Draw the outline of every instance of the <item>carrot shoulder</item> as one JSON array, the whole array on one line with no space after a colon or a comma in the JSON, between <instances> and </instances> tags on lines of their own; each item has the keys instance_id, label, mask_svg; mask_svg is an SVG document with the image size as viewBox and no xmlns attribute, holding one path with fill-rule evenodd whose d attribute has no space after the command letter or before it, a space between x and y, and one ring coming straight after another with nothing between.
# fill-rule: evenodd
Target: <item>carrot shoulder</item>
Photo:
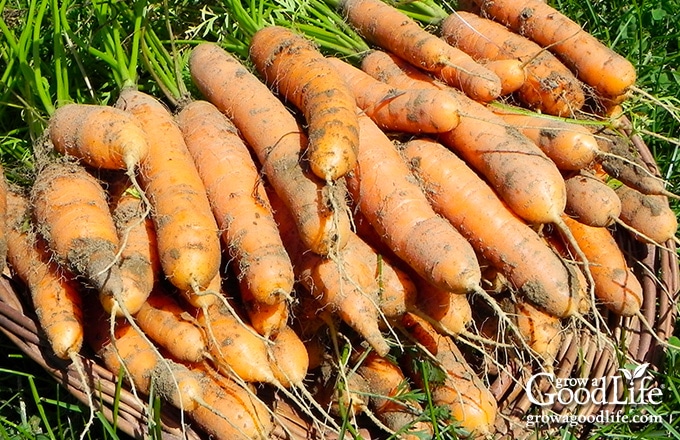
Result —
<instances>
[{"instance_id":1,"label":"carrot shoulder","mask_svg":"<svg viewBox=\"0 0 680 440\"><path fill-rule=\"evenodd\" d=\"M390 139L366 116L360 116L361 143L357 168L347 179L351 194L359 209L391 249L425 279L442 288L456 292L466 292L474 290L481 280L481 273L472 247L447 221L435 213L421 189Z\"/></svg>"},{"instance_id":2,"label":"carrot shoulder","mask_svg":"<svg viewBox=\"0 0 680 440\"><path fill-rule=\"evenodd\" d=\"M358 142L358 129L354 97L341 75L314 46L308 39L286 28L278 26L267 26L257 31L253 36L249 50L250 58L267 83L303 112L308 125L309 144L308 149L308 158L312 171L319 177L327 181L335 181L355 167Z\"/></svg>"},{"instance_id":3,"label":"carrot shoulder","mask_svg":"<svg viewBox=\"0 0 680 440\"><path fill-rule=\"evenodd\" d=\"M206 43L197 46L192 52L189 62L193 81L205 97L232 120L256 155L268 180L289 209L295 214L294 220L302 238L313 252L325 255L345 245L350 228L349 218L341 204L345 197L341 185L333 185L333 189L328 189L323 181L302 166L301 160L308 143L304 131L295 118L261 81L252 74L234 57L215 44Z\"/></svg>"},{"instance_id":4,"label":"carrot shoulder","mask_svg":"<svg viewBox=\"0 0 680 440\"><path fill-rule=\"evenodd\" d=\"M141 124L149 143L149 155L141 162L140 177L142 186L153 208L152 212L157 235L159 255L164 274L179 289L188 291L206 288L218 272L221 259L221 253L217 226L208 201L205 188L188 151L182 135L171 113L153 96L131 89L127 89L122 92L116 105L134 115Z\"/></svg>"},{"instance_id":5,"label":"carrot shoulder","mask_svg":"<svg viewBox=\"0 0 680 440\"><path fill-rule=\"evenodd\" d=\"M284 301L292 293L294 277L292 265L281 241L259 173L247 147L240 138L234 125L213 105L205 101L195 101L185 106L176 118L183 133L189 150L204 184L225 245L249 291L257 302L272 305Z\"/></svg>"}]
</instances>

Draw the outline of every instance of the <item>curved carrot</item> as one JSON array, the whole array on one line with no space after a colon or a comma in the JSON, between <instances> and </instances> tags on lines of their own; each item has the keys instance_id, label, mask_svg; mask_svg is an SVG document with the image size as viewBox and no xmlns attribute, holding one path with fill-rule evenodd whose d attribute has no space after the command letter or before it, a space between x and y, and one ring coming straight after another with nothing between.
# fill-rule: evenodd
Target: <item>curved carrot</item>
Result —
<instances>
[{"instance_id":1,"label":"curved carrot","mask_svg":"<svg viewBox=\"0 0 680 440\"><path fill-rule=\"evenodd\" d=\"M241 301L248 316L250 323L255 331L266 338L275 338L278 334L287 324L290 313L290 306L289 301L279 301L272 304L263 303L257 299L248 286L244 278L239 281L239 288Z\"/></svg>"},{"instance_id":2,"label":"curved carrot","mask_svg":"<svg viewBox=\"0 0 680 440\"><path fill-rule=\"evenodd\" d=\"M636 81L636 74L634 66L622 56L617 54L583 29L576 23L542 0L531 0L520 2L505 0L474 0L484 13L515 31L557 54L563 62L575 72L581 80L595 88L603 96L622 96Z\"/></svg>"},{"instance_id":3,"label":"curved carrot","mask_svg":"<svg viewBox=\"0 0 680 440\"><path fill-rule=\"evenodd\" d=\"M424 90L396 89L379 81L357 68L337 58L328 58L329 62L341 73L354 95L358 106L379 126L384 130L415 133L436 133L449 131L459 123L457 103L451 96L434 91Z\"/></svg>"},{"instance_id":4,"label":"curved carrot","mask_svg":"<svg viewBox=\"0 0 680 440\"><path fill-rule=\"evenodd\" d=\"M449 223L434 212L421 188L413 179L409 169L390 140L367 116L360 116L360 146L357 168L347 179L349 189L356 204L378 233L394 252L420 275L441 288L455 292L468 292L477 288L481 279L481 273L472 247Z\"/></svg>"},{"instance_id":5,"label":"curved carrot","mask_svg":"<svg viewBox=\"0 0 680 440\"><path fill-rule=\"evenodd\" d=\"M149 153L140 166L140 177L142 186L153 208L152 215L156 229L159 255L164 274L180 290L198 290L206 287L218 272L221 259L221 252L217 226L208 201L205 188L188 151L181 133L169 111L156 99L148 94L131 89L126 89L121 92L116 106L133 114L141 124L149 143Z\"/></svg>"},{"instance_id":6,"label":"curved carrot","mask_svg":"<svg viewBox=\"0 0 680 440\"><path fill-rule=\"evenodd\" d=\"M176 117L197 169L205 185L210 203L222 235L222 240L248 289L257 302L273 306L289 298L293 288L294 276L291 262L283 247L259 173L247 147L240 138L235 127L215 106L205 101L194 101L183 108Z\"/></svg>"},{"instance_id":7,"label":"curved carrot","mask_svg":"<svg viewBox=\"0 0 680 440\"><path fill-rule=\"evenodd\" d=\"M545 312L535 307L530 303L520 300L509 300L500 302L501 307L511 318L516 324L521 336L526 340L528 346L538 354L544 362L544 365L553 365L562 343L562 326L560 318Z\"/></svg>"},{"instance_id":8,"label":"curved carrot","mask_svg":"<svg viewBox=\"0 0 680 440\"><path fill-rule=\"evenodd\" d=\"M346 242L350 227L349 219L343 207L345 197L341 185L334 185L329 191L324 182L302 167L300 159L307 146L307 141L302 129L294 117L263 83L253 75L235 58L215 44L205 43L194 48L189 61L191 74L195 84L208 100L230 117L258 158L267 179L292 213L301 237L313 252L325 255L343 247Z\"/></svg>"},{"instance_id":9,"label":"curved carrot","mask_svg":"<svg viewBox=\"0 0 680 440\"><path fill-rule=\"evenodd\" d=\"M353 96L342 77L308 39L286 28L278 26L268 26L260 29L253 35L249 49L249 57L266 82L305 114L309 139L307 155L312 170L318 177L327 181L334 181L343 176L355 167L358 142L358 128L355 109L356 104Z\"/></svg>"},{"instance_id":10,"label":"curved carrot","mask_svg":"<svg viewBox=\"0 0 680 440\"><path fill-rule=\"evenodd\" d=\"M423 314L436 323L436 326L440 326L446 334L455 335L463 332L472 321L472 310L467 295L463 294L457 294L446 291L436 287L426 282L420 282L418 285L418 294L416 306Z\"/></svg>"},{"instance_id":11,"label":"curved carrot","mask_svg":"<svg viewBox=\"0 0 680 440\"><path fill-rule=\"evenodd\" d=\"M564 220L574 236L577 243L587 258L594 283L594 291L596 298L607 308L620 316L632 316L640 310L643 298L643 291L640 283L628 265L622 252L608 229L587 226L565 215Z\"/></svg>"},{"instance_id":12,"label":"curved carrot","mask_svg":"<svg viewBox=\"0 0 680 440\"><path fill-rule=\"evenodd\" d=\"M473 99L485 102L491 101L501 94L501 81L493 72L477 63L468 55L421 28L419 24L397 9L379 0L343 0L342 8L348 20L364 38L388 51L392 52L420 68L433 73L451 85L460 89Z\"/></svg>"},{"instance_id":13,"label":"curved carrot","mask_svg":"<svg viewBox=\"0 0 680 440\"><path fill-rule=\"evenodd\" d=\"M484 258L501 272L524 295L546 310L557 316L568 316L578 312L577 281L562 259L549 248L538 235L503 203L489 186L457 156L441 145L431 140L416 140L404 144L401 151L413 171L420 179L435 209L455 226Z\"/></svg>"},{"instance_id":14,"label":"curved carrot","mask_svg":"<svg viewBox=\"0 0 680 440\"><path fill-rule=\"evenodd\" d=\"M26 221L30 219L29 202L24 196L13 190L7 192L7 237L8 247L7 258L14 274L26 284L30 293L32 302L41 327L45 333L55 355L62 359L68 359L80 351L84 338L82 303L78 284L72 275L54 262L45 242L39 238Z\"/></svg>"},{"instance_id":15,"label":"curved carrot","mask_svg":"<svg viewBox=\"0 0 680 440\"><path fill-rule=\"evenodd\" d=\"M270 365L275 376L282 385L286 388L302 384L307 374L309 366L309 358L306 347L296 332L288 326L284 326L278 333L270 349Z\"/></svg>"},{"instance_id":16,"label":"curved carrot","mask_svg":"<svg viewBox=\"0 0 680 440\"><path fill-rule=\"evenodd\" d=\"M118 298L124 289L119 267L116 264L116 253L119 247L117 232L107 202L106 195L99 181L78 165L66 163L54 163L47 166L39 172L31 191L31 201L34 207L33 212L41 233L47 240L49 247L58 259L75 274L83 276L103 296Z\"/></svg>"},{"instance_id":17,"label":"curved carrot","mask_svg":"<svg viewBox=\"0 0 680 440\"><path fill-rule=\"evenodd\" d=\"M569 116L582 107L585 101L585 94L580 82L569 69L565 66L553 55L532 41L511 31L501 24L468 12L458 11L448 16L440 25L441 37L452 45L458 47L476 59L507 60L518 60L525 64L526 80L516 92L518 98L529 107L545 113L561 116Z\"/></svg>"}]
</instances>

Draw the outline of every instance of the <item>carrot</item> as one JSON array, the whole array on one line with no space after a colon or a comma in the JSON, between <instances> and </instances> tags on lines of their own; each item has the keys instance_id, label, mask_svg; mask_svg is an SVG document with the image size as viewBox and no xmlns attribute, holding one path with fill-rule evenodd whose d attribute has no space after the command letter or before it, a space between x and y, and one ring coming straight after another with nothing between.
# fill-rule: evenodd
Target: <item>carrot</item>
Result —
<instances>
[{"instance_id":1,"label":"carrot","mask_svg":"<svg viewBox=\"0 0 680 440\"><path fill-rule=\"evenodd\" d=\"M277 380L286 388L302 384L307 374L309 366L309 356L305 345L298 335L291 327L285 326L277 334L273 344L270 348L270 366Z\"/></svg>"},{"instance_id":2,"label":"carrot","mask_svg":"<svg viewBox=\"0 0 680 440\"><path fill-rule=\"evenodd\" d=\"M73 156L87 164L93 167L113 170L118 169L126 170L131 175L148 153L149 149L146 136L140 125L132 115L114 107L101 105L79 104L68 104L56 109L49 122L49 136L55 150L65 155Z\"/></svg>"},{"instance_id":3,"label":"carrot","mask_svg":"<svg viewBox=\"0 0 680 440\"><path fill-rule=\"evenodd\" d=\"M508 124L516 128L540 147L545 154L552 159L560 170L573 171L582 169L588 166L600 156L600 152L597 141L590 131L583 126L558 119L542 116L538 114L517 113L500 109L494 109L494 113L498 115Z\"/></svg>"},{"instance_id":4,"label":"carrot","mask_svg":"<svg viewBox=\"0 0 680 440\"><path fill-rule=\"evenodd\" d=\"M389 138L366 116L360 116L360 146L357 168L347 179L349 189L356 204L378 233L394 252L421 276L441 288L455 292L467 292L476 289L481 279L480 269L471 246L449 223L434 212L421 188L414 182L409 170Z\"/></svg>"},{"instance_id":5,"label":"carrot","mask_svg":"<svg viewBox=\"0 0 680 440\"><path fill-rule=\"evenodd\" d=\"M560 318L544 312L531 304L520 300L513 301L509 299L500 302L501 306L517 325L521 335L526 341L530 348L534 350L541 358L544 362L544 365L553 365L562 343L562 327Z\"/></svg>"},{"instance_id":6,"label":"carrot","mask_svg":"<svg viewBox=\"0 0 680 440\"><path fill-rule=\"evenodd\" d=\"M316 253L326 255L345 245L350 228L349 219L343 206L345 195L341 185L333 185L331 189L327 188L324 182L303 168L300 159L307 146L307 140L303 130L294 117L270 91L235 58L215 44L206 43L197 46L192 52L189 61L192 79L204 96L232 120L256 155L269 182L294 216L294 222L307 246Z\"/></svg>"},{"instance_id":7,"label":"carrot","mask_svg":"<svg viewBox=\"0 0 680 440\"><path fill-rule=\"evenodd\" d=\"M282 245L267 196L261 184L259 172L246 146L241 139L232 123L213 105L205 101L195 101L184 107L177 116L177 120L206 189L218 225L222 233L222 239L248 290L258 303L281 308L280 303L290 296L293 286L294 277L291 262Z\"/></svg>"},{"instance_id":8,"label":"carrot","mask_svg":"<svg viewBox=\"0 0 680 440\"><path fill-rule=\"evenodd\" d=\"M268 84L304 113L309 139L307 155L312 170L316 176L327 181L336 181L355 167L358 142L358 124L355 110L356 104L353 96L339 72L330 65L325 58L308 39L286 28L278 26L268 26L260 29L253 35L249 49L249 58Z\"/></svg>"},{"instance_id":9,"label":"carrot","mask_svg":"<svg viewBox=\"0 0 680 440\"><path fill-rule=\"evenodd\" d=\"M221 253L217 226L207 198L206 191L186 146L181 133L169 111L154 97L132 89L124 89L115 105L134 115L139 121L148 139L149 153L140 165L141 184L153 208L152 215L156 230L159 256L165 276L180 290L199 290L206 287L218 272L221 259Z\"/></svg>"},{"instance_id":10,"label":"carrot","mask_svg":"<svg viewBox=\"0 0 680 440\"><path fill-rule=\"evenodd\" d=\"M207 335L209 353L221 373L227 375L235 375L245 381L250 382L278 383L269 364L266 344L263 340L257 337L254 330L239 320L220 302L215 302L205 310L199 311L197 322L202 326Z\"/></svg>"},{"instance_id":11,"label":"carrot","mask_svg":"<svg viewBox=\"0 0 680 440\"><path fill-rule=\"evenodd\" d=\"M342 0L341 7L349 21L364 38L408 61L413 65L425 70L431 72L451 85L460 89L472 99L484 102L491 101L501 94L501 81L493 72L479 64L462 51L449 45L443 40L421 28L419 24L397 9L379 0Z\"/></svg>"},{"instance_id":12,"label":"carrot","mask_svg":"<svg viewBox=\"0 0 680 440\"><path fill-rule=\"evenodd\" d=\"M250 323L255 331L266 338L272 338L277 336L280 330L282 330L287 324L290 312L290 306L289 301L280 301L273 304L268 304L257 300L251 291L244 279L240 279L239 286L241 301L248 316Z\"/></svg>"},{"instance_id":13,"label":"carrot","mask_svg":"<svg viewBox=\"0 0 680 440\"><path fill-rule=\"evenodd\" d=\"M667 197L660 195L647 195L621 184L614 192L621 203L620 220L631 228L636 231L635 238L644 242L652 241L657 244L662 244L676 236L678 228L677 217L669 205Z\"/></svg>"},{"instance_id":14,"label":"carrot","mask_svg":"<svg viewBox=\"0 0 680 440\"><path fill-rule=\"evenodd\" d=\"M203 398L207 405L197 407L191 414L192 419L196 421L211 438L226 440L241 439L268 439L273 428L273 422L265 405L248 391L233 381L222 377L219 381L208 375L201 367L192 367L191 371L196 375L203 391Z\"/></svg>"},{"instance_id":15,"label":"carrot","mask_svg":"<svg viewBox=\"0 0 680 440\"><path fill-rule=\"evenodd\" d=\"M560 116L569 116L581 108L585 101L585 94L580 83L573 73L553 55L532 41L511 31L501 24L468 12L458 11L450 15L441 22L440 29L442 38L450 44L470 54L474 59L507 60L520 60L524 65L526 79L524 83L517 91L516 95L525 105L540 112Z\"/></svg>"},{"instance_id":16,"label":"carrot","mask_svg":"<svg viewBox=\"0 0 680 440\"><path fill-rule=\"evenodd\" d=\"M118 299L123 291L123 285L119 267L116 264L116 255L119 245L117 233L107 202L105 193L100 183L79 165L64 163L52 163L40 170L31 191L31 201L34 207L33 213L41 233L46 239L50 248L59 262L65 265L74 274L82 276L103 296Z\"/></svg>"},{"instance_id":17,"label":"carrot","mask_svg":"<svg viewBox=\"0 0 680 440\"><path fill-rule=\"evenodd\" d=\"M373 267L367 262L364 255L355 251L355 245L348 244L355 240L361 241L354 233L350 234L348 243L333 259L325 258L309 252L300 239L290 220L292 214L284 207L282 201L272 193L270 197L280 229L284 244L293 261L296 277L321 307L339 315L341 319L361 335L378 353L385 354L389 351L389 346L380 332L379 323L378 285Z\"/></svg>"},{"instance_id":18,"label":"carrot","mask_svg":"<svg viewBox=\"0 0 680 440\"><path fill-rule=\"evenodd\" d=\"M121 245L119 251L120 260L119 265L124 287L119 299L130 314L135 314L149 295L161 273L160 261L157 250L156 231L152 220L145 216L146 209L141 198L136 195L134 187L122 184L117 189L115 183L110 193L112 199L111 209ZM110 314L114 307L115 299L102 295L100 299L105 310ZM121 316L120 310L117 315Z\"/></svg>"},{"instance_id":19,"label":"carrot","mask_svg":"<svg viewBox=\"0 0 680 440\"><path fill-rule=\"evenodd\" d=\"M474 0L484 13L553 52L587 84L595 88L603 96L621 96L636 82L636 74L634 66L622 56L617 54L583 29L576 23L543 1L535 0L519 3L505 0L501 1Z\"/></svg>"},{"instance_id":20,"label":"carrot","mask_svg":"<svg viewBox=\"0 0 680 440\"><path fill-rule=\"evenodd\" d=\"M520 89L525 83L527 79L527 74L521 61L513 59L497 59L499 60L481 61L482 65L496 74L501 81L501 89L500 96L505 96L513 93Z\"/></svg>"},{"instance_id":21,"label":"carrot","mask_svg":"<svg viewBox=\"0 0 680 440\"><path fill-rule=\"evenodd\" d=\"M368 384L370 395L369 404L378 419L390 429L399 433L399 438L415 440L432 435L432 427L425 422L418 420L418 416L423 412L421 405L415 400L409 399L403 395L410 391L408 380L399 366L388 359L370 351L357 367L357 372Z\"/></svg>"},{"instance_id":22,"label":"carrot","mask_svg":"<svg viewBox=\"0 0 680 440\"><path fill-rule=\"evenodd\" d=\"M461 100L460 123L454 130L439 135L438 140L451 149L455 150L467 163L484 177L516 214L530 223L547 223L558 222L566 204L566 192L563 179L553 162L534 144L515 129L506 125L501 118L482 105L470 100L449 88L444 88ZM373 53L363 59L362 68L368 73L397 87L429 88L433 89L445 87L419 72L412 66L397 57L379 53ZM533 172L527 173L527 168Z\"/></svg>"},{"instance_id":23,"label":"carrot","mask_svg":"<svg viewBox=\"0 0 680 440\"><path fill-rule=\"evenodd\" d=\"M432 327L422 320L411 314L407 314L404 325L411 335L425 346L431 348L430 352L435 358L439 367L444 371L445 377L442 382L426 384L432 395L432 400L435 405L447 406L450 410L452 418L459 423L462 428L477 435L486 435L490 433L494 424L498 410L496 401L494 397L467 362L453 340L448 337L437 334ZM421 389L426 389L425 379L420 374L412 374L412 378Z\"/></svg>"},{"instance_id":24,"label":"carrot","mask_svg":"<svg viewBox=\"0 0 680 440\"><path fill-rule=\"evenodd\" d=\"M419 177L434 208L457 228L483 258L499 270L522 294L547 311L558 316L569 316L577 312L576 279L562 260L542 241L540 237L502 202L491 188L458 157L440 144L430 140L416 139L404 144L400 150L414 173Z\"/></svg>"},{"instance_id":25,"label":"carrot","mask_svg":"<svg viewBox=\"0 0 680 440\"><path fill-rule=\"evenodd\" d=\"M363 110L382 130L415 133L436 133L449 131L459 123L457 102L449 96L435 91L421 90L395 89L379 81L357 68L337 58L327 58L332 66L344 77L355 97L357 106Z\"/></svg>"},{"instance_id":26,"label":"carrot","mask_svg":"<svg viewBox=\"0 0 680 440\"><path fill-rule=\"evenodd\" d=\"M164 349L176 359L187 362L199 362L204 359L207 352L205 337L201 329L187 317L188 313L166 292L160 287L155 290L141 306L135 317L136 322L148 337Z\"/></svg>"},{"instance_id":27,"label":"carrot","mask_svg":"<svg viewBox=\"0 0 680 440\"><path fill-rule=\"evenodd\" d=\"M41 327L45 333L55 355L62 359L69 359L80 351L84 337L80 287L72 275L53 260L45 242L39 238L31 226L29 204L27 199L15 189L7 191L7 239L8 247L7 258L14 274L25 283L30 293L32 302Z\"/></svg>"},{"instance_id":28,"label":"carrot","mask_svg":"<svg viewBox=\"0 0 680 440\"><path fill-rule=\"evenodd\" d=\"M472 321L472 310L466 294L455 294L436 287L426 282L418 282L418 296L416 306L420 311L430 319L430 323L443 330L445 334L456 335L464 331ZM418 313L412 309L412 313Z\"/></svg>"},{"instance_id":29,"label":"carrot","mask_svg":"<svg viewBox=\"0 0 680 440\"><path fill-rule=\"evenodd\" d=\"M565 182L567 190L567 204L565 210L566 213L580 222L590 226L599 227L606 227L611 225L619 216L621 212L621 201L614 190L604 182L593 175L585 173L581 173L567 178L566 177Z\"/></svg>"},{"instance_id":30,"label":"carrot","mask_svg":"<svg viewBox=\"0 0 680 440\"><path fill-rule=\"evenodd\" d=\"M643 298L642 286L628 265L622 252L608 229L587 226L565 215L564 220L574 236L579 246L587 258L594 282L594 293L598 300L608 309L621 316L632 316L639 311Z\"/></svg>"}]
</instances>

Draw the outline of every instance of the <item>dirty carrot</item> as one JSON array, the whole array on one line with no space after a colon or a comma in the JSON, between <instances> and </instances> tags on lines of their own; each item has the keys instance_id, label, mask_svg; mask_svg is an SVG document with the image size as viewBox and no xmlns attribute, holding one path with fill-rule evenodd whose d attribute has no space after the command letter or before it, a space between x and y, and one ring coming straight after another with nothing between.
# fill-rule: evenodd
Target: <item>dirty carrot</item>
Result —
<instances>
[{"instance_id":1,"label":"dirty carrot","mask_svg":"<svg viewBox=\"0 0 680 440\"><path fill-rule=\"evenodd\" d=\"M307 158L312 170L316 176L327 181L335 181L346 174L355 167L358 144L358 127L354 97L342 76L307 38L289 29L279 26L267 26L260 29L253 35L249 49L249 56L258 71L268 84L304 113L307 124L308 144Z\"/></svg>"},{"instance_id":2,"label":"dirty carrot","mask_svg":"<svg viewBox=\"0 0 680 440\"><path fill-rule=\"evenodd\" d=\"M239 136L235 127L215 106L206 101L194 101L183 108L177 116L177 120L205 187L226 248L247 288L257 302L273 306L289 298L293 287L294 276L290 260L283 247L267 196L261 183L261 177L247 147Z\"/></svg>"},{"instance_id":3,"label":"dirty carrot","mask_svg":"<svg viewBox=\"0 0 680 440\"><path fill-rule=\"evenodd\" d=\"M141 124L149 143L149 152L140 165L140 177L142 186L153 208L152 215L156 229L159 256L165 276L179 289L197 291L206 287L218 272L221 259L221 253L217 226L203 184L185 144L182 134L168 109L157 99L145 93L130 89L126 89L121 92L116 106L134 115Z\"/></svg>"},{"instance_id":4,"label":"dirty carrot","mask_svg":"<svg viewBox=\"0 0 680 440\"><path fill-rule=\"evenodd\" d=\"M345 194L341 185L333 185L330 189L324 182L302 166L302 157L307 147L307 140L304 131L295 118L261 81L251 73L234 57L215 44L205 43L194 48L189 59L190 71L194 82L204 96L231 119L256 155L268 180L294 216L294 221L302 238L311 250L324 256L344 246L350 229L349 217L344 206Z\"/></svg>"}]
</instances>

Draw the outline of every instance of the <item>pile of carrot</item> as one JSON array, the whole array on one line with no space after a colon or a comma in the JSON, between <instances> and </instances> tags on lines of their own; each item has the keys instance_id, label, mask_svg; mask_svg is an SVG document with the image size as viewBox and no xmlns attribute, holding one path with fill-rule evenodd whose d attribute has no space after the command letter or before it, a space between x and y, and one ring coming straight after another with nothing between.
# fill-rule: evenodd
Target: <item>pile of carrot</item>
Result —
<instances>
[{"instance_id":1,"label":"pile of carrot","mask_svg":"<svg viewBox=\"0 0 680 440\"><path fill-rule=\"evenodd\" d=\"M0 185L3 239L0 250L14 276L25 283L42 329L56 356L78 363L78 356L96 356L140 394L157 393L166 404L176 406L213 438L269 438L275 430L286 429L281 415L271 408L272 391L293 403L322 432L342 432L344 421L365 413L379 431L410 439L434 436L451 426L474 437L493 433L499 410L488 380L500 367L491 347L510 344L529 368L550 368L555 362L565 329L582 321L604 322L599 315L640 316L643 294L639 270L619 246L614 231L624 229L641 242L663 247L674 240L678 225L667 199L674 196L644 166L608 118L636 80L630 65L540 0L523 3L522 10L512 10L511 2L474 0L474 12L453 12L434 33L381 0L344 0L337 4L351 26L373 47L356 66L323 53L301 33L279 26L265 26L253 35L248 63L211 42L192 47L187 66L199 95L172 111L154 96L134 89L123 90L114 106L70 104L57 109L47 129L53 153L40 161L32 188ZM413 389L428 390L429 404L448 408L445 424L431 418L423 403L410 397ZM546 13L559 33L541 30Z\"/></svg>"}]
</instances>

